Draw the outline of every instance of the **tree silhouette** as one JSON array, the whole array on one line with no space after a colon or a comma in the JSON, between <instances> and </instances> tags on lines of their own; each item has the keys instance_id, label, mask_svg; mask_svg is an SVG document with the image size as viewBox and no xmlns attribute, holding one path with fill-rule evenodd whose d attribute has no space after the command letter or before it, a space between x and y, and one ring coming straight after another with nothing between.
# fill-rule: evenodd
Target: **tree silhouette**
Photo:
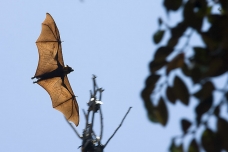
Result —
<instances>
[{"instance_id":1,"label":"tree silhouette","mask_svg":"<svg viewBox=\"0 0 228 152\"><path fill-rule=\"evenodd\" d=\"M92 79L93 81L93 90L90 90L90 99L88 103L87 102L88 107L87 112L83 109L83 113L85 117L86 122L85 127L83 130L83 132L81 136L79 132L78 132L72 123L70 123L66 118L66 121L74 131L78 137L82 140L82 145L78 147L82 149L80 150L83 152L104 152L105 147L107 146L110 141L114 136L122 125L126 117L130 111L132 107L129 107L128 111L127 112L123 118L121 122L114 132L106 142L107 143L103 144L101 142L103 135L103 131L104 125L103 120L103 116L102 112L101 107L103 103L101 99L102 99L102 93L104 90L103 88L99 88L96 82L96 77L94 74ZM100 133L98 137L94 130L94 120L96 113L97 115L99 111L100 119ZM90 114L92 115L91 120L90 118Z\"/></svg>"},{"instance_id":2,"label":"tree silhouette","mask_svg":"<svg viewBox=\"0 0 228 152\"><path fill-rule=\"evenodd\" d=\"M153 36L153 42L159 46L155 52L152 60L149 65L150 73L145 82L145 87L141 93L149 119L154 123L159 123L165 126L168 120L167 102L174 104L179 101L188 107L191 98L197 100L198 104L195 108L195 119L192 121L183 118L180 122L182 129L182 135L173 138L170 147L170 152L179 152L186 151L193 152L204 151L211 152L228 151L228 125L227 118L223 115L228 113L228 110L222 110L222 108L228 109L228 53L228 0L164 0L163 4L168 16L171 12L182 13L183 20L179 22L172 28L160 18L158 19L159 29ZM204 128L198 140L196 136L191 140L187 149L183 149L183 141L185 137L191 134L196 135L200 128ZM204 44L202 46L194 45L190 45L190 41L194 34L197 34L202 40ZM221 82L223 88L216 88L213 80L217 79L221 76L227 77L225 81ZM193 86L199 86L198 91L189 91L191 90L184 80L190 79ZM216 118L216 129L209 128L209 119L212 117ZM166 33L170 33L170 37L164 46L159 45L161 41ZM217 102L215 92L220 93L221 96ZM155 104L155 95L159 95L158 104ZM177 138L182 141L179 145L175 142ZM206 31L202 26L209 25ZM183 46L180 40L185 40ZM214 11L216 7L220 10ZM189 56L186 51L191 52ZM167 81L171 79L173 82Z\"/></svg>"}]
</instances>

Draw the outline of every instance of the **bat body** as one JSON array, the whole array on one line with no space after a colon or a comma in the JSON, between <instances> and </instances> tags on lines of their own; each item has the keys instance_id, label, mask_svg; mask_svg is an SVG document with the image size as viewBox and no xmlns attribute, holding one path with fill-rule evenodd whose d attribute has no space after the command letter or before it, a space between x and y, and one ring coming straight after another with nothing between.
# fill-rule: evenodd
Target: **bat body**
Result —
<instances>
[{"instance_id":1,"label":"bat body","mask_svg":"<svg viewBox=\"0 0 228 152\"><path fill-rule=\"evenodd\" d=\"M61 77L61 78L63 82L64 77L71 72L74 71L71 67L67 66L65 67L61 67L63 66L59 65L58 68L50 72L39 75L32 77L32 79L36 78L39 80L32 82L35 83L36 83L42 80L49 79L56 77Z\"/></svg>"},{"instance_id":2,"label":"bat body","mask_svg":"<svg viewBox=\"0 0 228 152\"><path fill-rule=\"evenodd\" d=\"M38 84L46 90L49 94L51 98L53 107L63 113L67 120L72 121L77 127L79 123L79 113L77 101L69 82L67 75L74 70L68 66L64 66L61 43L60 35L57 27L51 15L47 12L46 18L42 24L42 30L40 35L36 42L39 54L39 60L37 69L35 75L32 79L36 78L37 80L33 82Z\"/></svg>"}]
</instances>

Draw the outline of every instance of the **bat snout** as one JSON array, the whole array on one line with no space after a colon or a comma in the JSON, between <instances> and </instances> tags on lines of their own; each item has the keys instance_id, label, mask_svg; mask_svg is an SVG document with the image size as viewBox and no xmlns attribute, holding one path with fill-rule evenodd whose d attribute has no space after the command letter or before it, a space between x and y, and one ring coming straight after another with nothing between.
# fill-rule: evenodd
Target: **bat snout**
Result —
<instances>
[{"instance_id":1,"label":"bat snout","mask_svg":"<svg viewBox=\"0 0 228 152\"><path fill-rule=\"evenodd\" d=\"M68 67L68 70L69 72L73 72L75 70L70 67Z\"/></svg>"},{"instance_id":2,"label":"bat snout","mask_svg":"<svg viewBox=\"0 0 228 152\"><path fill-rule=\"evenodd\" d=\"M64 67L64 70L66 74L70 74L69 73L74 71L71 67L67 65L68 66Z\"/></svg>"}]
</instances>

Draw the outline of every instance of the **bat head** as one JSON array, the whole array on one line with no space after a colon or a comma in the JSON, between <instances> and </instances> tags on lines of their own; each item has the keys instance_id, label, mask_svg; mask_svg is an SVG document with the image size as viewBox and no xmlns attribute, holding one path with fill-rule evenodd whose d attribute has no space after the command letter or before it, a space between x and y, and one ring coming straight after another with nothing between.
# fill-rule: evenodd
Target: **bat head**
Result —
<instances>
[{"instance_id":1,"label":"bat head","mask_svg":"<svg viewBox=\"0 0 228 152\"><path fill-rule=\"evenodd\" d=\"M66 65L64 68L64 72L65 74L69 74L69 73L74 71L70 66Z\"/></svg>"}]
</instances>

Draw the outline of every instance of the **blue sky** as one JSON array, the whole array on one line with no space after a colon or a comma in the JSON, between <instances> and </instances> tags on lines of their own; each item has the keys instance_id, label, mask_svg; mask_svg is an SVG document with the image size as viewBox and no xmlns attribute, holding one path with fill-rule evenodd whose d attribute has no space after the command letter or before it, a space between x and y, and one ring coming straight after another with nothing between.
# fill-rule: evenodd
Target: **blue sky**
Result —
<instances>
[{"instance_id":1,"label":"blue sky","mask_svg":"<svg viewBox=\"0 0 228 152\"><path fill-rule=\"evenodd\" d=\"M152 58L153 51L158 47L153 44L151 38L152 34L158 29L157 18L160 17L166 18L165 12L160 1L156 3L150 0L84 0L84 2L77 0L61 1L51 0L47 1L41 0L37 1L21 0L15 1L9 0L7 1L1 1L0 18L0 37L1 51L0 62L2 71L0 76L1 82L0 130L0 151L15 152L13 151L28 152L52 151L59 152L65 151L70 152L79 151L80 141L65 121L61 113L52 108L50 97L44 89L37 85L32 83L31 77L34 76L38 61L38 52L35 43L41 31L41 24L44 20L47 12L52 15L59 29L62 41L62 45L65 64L70 65L75 70L68 77L78 101L81 115L81 121L77 129L80 133L84 127L83 115L81 109L86 109L86 104L89 99L89 90L92 89L92 73L97 76L97 82L99 86L104 88L103 99L104 105L102 106L104 117L104 136L102 142L104 144L118 126L129 107L133 107L126 119L123 125L108 145L105 150L109 152L123 152L127 151L136 152L142 151L147 152L151 151L162 152L167 151L172 137L180 134L179 118L182 117L193 119L192 108L191 110L179 103L175 107L169 104L169 121L167 127L163 127L158 124L154 124L149 121L140 95L141 90L144 86L144 82L149 73L148 65ZM180 20L180 15L169 20L171 23ZM193 100L191 107L196 104Z\"/></svg>"}]
</instances>

